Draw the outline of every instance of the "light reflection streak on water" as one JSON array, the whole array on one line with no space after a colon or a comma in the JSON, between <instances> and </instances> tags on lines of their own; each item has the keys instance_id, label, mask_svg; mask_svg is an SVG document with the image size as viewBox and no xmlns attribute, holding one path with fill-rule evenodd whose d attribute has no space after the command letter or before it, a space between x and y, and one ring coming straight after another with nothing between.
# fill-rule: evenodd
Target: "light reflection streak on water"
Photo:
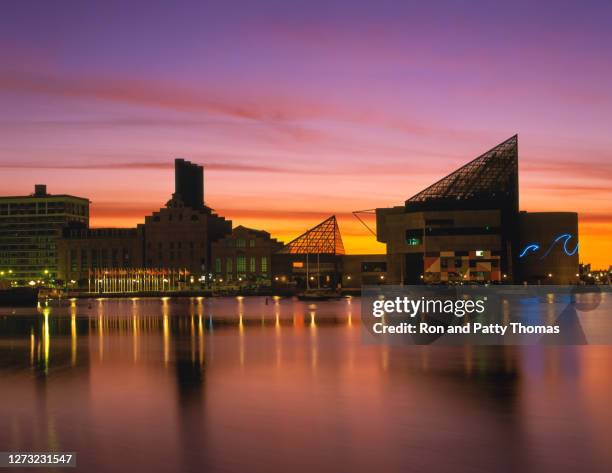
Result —
<instances>
[{"instance_id":1,"label":"light reflection streak on water","mask_svg":"<svg viewBox=\"0 0 612 473\"><path fill-rule=\"evenodd\" d=\"M310 314L310 322L309 326L311 338L310 337L311 347L311 364L313 371L317 371L316 370L318 359L318 354L317 333L317 329L315 319L316 321L316 311L311 309Z\"/></svg>"},{"instance_id":2,"label":"light reflection streak on water","mask_svg":"<svg viewBox=\"0 0 612 473\"><path fill-rule=\"evenodd\" d=\"M34 363L35 347L35 340L34 329L35 328L31 327L30 332L30 363L31 367Z\"/></svg>"},{"instance_id":3,"label":"light reflection streak on water","mask_svg":"<svg viewBox=\"0 0 612 473\"><path fill-rule=\"evenodd\" d=\"M170 344L170 338L169 315L169 309L167 301L162 302L162 316L163 338L163 356L164 362L167 366L169 360Z\"/></svg>"},{"instance_id":4,"label":"light reflection streak on water","mask_svg":"<svg viewBox=\"0 0 612 473\"><path fill-rule=\"evenodd\" d=\"M45 373L47 373L49 364L50 342L49 317L50 313L50 308L46 307L43 310L43 347L44 365Z\"/></svg>"},{"instance_id":5,"label":"light reflection streak on water","mask_svg":"<svg viewBox=\"0 0 612 473\"><path fill-rule=\"evenodd\" d=\"M244 311L243 297L239 296L237 298L238 303L239 323L238 325L239 329L239 346L240 366L244 368L245 356L245 339L244 341L245 333L244 325L243 321Z\"/></svg>"},{"instance_id":6,"label":"light reflection streak on water","mask_svg":"<svg viewBox=\"0 0 612 473\"><path fill-rule=\"evenodd\" d=\"M77 327L76 322L77 310L76 299L72 299L70 302L70 317L71 339L71 365L74 366L76 365L77 357Z\"/></svg>"}]
</instances>

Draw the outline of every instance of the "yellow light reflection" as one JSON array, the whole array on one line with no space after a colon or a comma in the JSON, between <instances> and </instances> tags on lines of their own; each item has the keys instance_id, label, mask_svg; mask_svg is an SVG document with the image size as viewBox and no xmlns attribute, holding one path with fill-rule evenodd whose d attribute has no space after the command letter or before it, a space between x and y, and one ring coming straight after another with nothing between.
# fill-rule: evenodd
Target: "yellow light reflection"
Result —
<instances>
[{"instance_id":1,"label":"yellow light reflection","mask_svg":"<svg viewBox=\"0 0 612 473\"><path fill-rule=\"evenodd\" d=\"M35 344L35 339L34 332L33 328L31 328L30 339L30 363L32 366L34 362Z\"/></svg>"},{"instance_id":2,"label":"yellow light reflection","mask_svg":"<svg viewBox=\"0 0 612 473\"><path fill-rule=\"evenodd\" d=\"M190 318L190 330L191 350L191 358L192 362L195 362L195 333L194 318L192 315Z\"/></svg>"},{"instance_id":3,"label":"yellow light reflection","mask_svg":"<svg viewBox=\"0 0 612 473\"><path fill-rule=\"evenodd\" d=\"M99 343L98 341L99 348L99 358L101 362L103 359L103 355L104 347L103 349L104 341L104 337L103 318L101 313L98 317L98 323Z\"/></svg>"},{"instance_id":4,"label":"yellow light reflection","mask_svg":"<svg viewBox=\"0 0 612 473\"><path fill-rule=\"evenodd\" d=\"M138 353L139 345L138 347L139 331L139 321L136 315L133 315L132 318L133 343L133 357L134 361L138 361Z\"/></svg>"},{"instance_id":5,"label":"yellow light reflection","mask_svg":"<svg viewBox=\"0 0 612 473\"><path fill-rule=\"evenodd\" d=\"M164 313L163 318L163 349L164 363L167 364L169 360L169 347L170 339L169 326L169 322L168 315Z\"/></svg>"},{"instance_id":6,"label":"yellow light reflection","mask_svg":"<svg viewBox=\"0 0 612 473\"><path fill-rule=\"evenodd\" d=\"M49 320L50 310L47 306L43 310L43 355L44 359L45 373L48 369L49 362L50 344L50 337Z\"/></svg>"},{"instance_id":7,"label":"yellow light reflection","mask_svg":"<svg viewBox=\"0 0 612 473\"><path fill-rule=\"evenodd\" d=\"M311 311L310 314L310 327L314 329L315 327L316 329L316 313L315 311Z\"/></svg>"},{"instance_id":8,"label":"yellow light reflection","mask_svg":"<svg viewBox=\"0 0 612 473\"><path fill-rule=\"evenodd\" d=\"M73 367L76 363L77 357L77 333L76 320L76 316L74 313L71 317L71 363Z\"/></svg>"},{"instance_id":9,"label":"yellow light reflection","mask_svg":"<svg viewBox=\"0 0 612 473\"><path fill-rule=\"evenodd\" d=\"M240 362L240 366L244 366L245 355L244 342L244 329L243 316L241 312L239 315L239 340Z\"/></svg>"},{"instance_id":10,"label":"yellow light reflection","mask_svg":"<svg viewBox=\"0 0 612 473\"><path fill-rule=\"evenodd\" d=\"M199 357L201 366L204 362L204 337L202 315L198 315L198 341Z\"/></svg>"}]
</instances>

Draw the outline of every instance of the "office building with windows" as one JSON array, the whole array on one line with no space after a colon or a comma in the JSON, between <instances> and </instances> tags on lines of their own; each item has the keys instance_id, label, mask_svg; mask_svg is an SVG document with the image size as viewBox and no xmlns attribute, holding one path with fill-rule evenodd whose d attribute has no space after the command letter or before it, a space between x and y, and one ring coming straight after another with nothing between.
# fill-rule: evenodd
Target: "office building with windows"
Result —
<instances>
[{"instance_id":1,"label":"office building with windows","mask_svg":"<svg viewBox=\"0 0 612 473\"><path fill-rule=\"evenodd\" d=\"M87 226L89 222L89 199L61 194L48 194L45 185L36 185L34 194L24 196L14 196L0 197L0 273L3 279L10 279L12 283L25 284L31 281L42 281L49 282L58 278L58 250L57 245L65 226L76 223Z\"/></svg>"}]
</instances>

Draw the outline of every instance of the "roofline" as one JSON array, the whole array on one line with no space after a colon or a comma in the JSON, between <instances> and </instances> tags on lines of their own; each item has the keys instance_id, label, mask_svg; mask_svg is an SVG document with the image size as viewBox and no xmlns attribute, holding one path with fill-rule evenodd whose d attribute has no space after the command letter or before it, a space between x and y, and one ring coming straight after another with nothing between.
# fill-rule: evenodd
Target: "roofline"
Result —
<instances>
[{"instance_id":1,"label":"roofline","mask_svg":"<svg viewBox=\"0 0 612 473\"><path fill-rule=\"evenodd\" d=\"M35 195L13 196L0 196L0 200L5 199L34 199L57 198L70 198L78 200L87 201L85 202L91 203L92 201L87 198L80 197L72 195L66 194L47 194L43 195Z\"/></svg>"},{"instance_id":2,"label":"roofline","mask_svg":"<svg viewBox=\"0 0 612 473\"><path fill-rule=\"evenodd\" d=\"M434 186L443 181L450 176L459 171L465 167L481 158L495 149L505 144L516 138L518 146L518 133L515 134L484 152L479 155L475 158L462 165L458 168L424 188L407 199L405 201L405 206L412 199L422 193Z\"/></svg>"}]
</instances>

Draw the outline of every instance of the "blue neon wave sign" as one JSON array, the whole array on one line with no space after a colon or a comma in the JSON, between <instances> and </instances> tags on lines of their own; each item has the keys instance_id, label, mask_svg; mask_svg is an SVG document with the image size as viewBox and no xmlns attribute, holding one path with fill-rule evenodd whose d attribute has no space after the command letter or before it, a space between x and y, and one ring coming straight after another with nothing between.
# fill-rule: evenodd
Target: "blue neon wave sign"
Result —
<instances>
[{"instance_id":1,"label":"blue neon wave sign","mask_svg":"<svg viewBox=\"0 0 612 473\"><path fill-rule=\"evenodd\" d=\"M565 233L559 235L555 237L550 245L544 254L539 259L544 259L553 249L560 241L563 241L563 245L562 249L567 256L573 256L578 250L578 241L575 245L571 250L568 246L570 241L573 237L573 235L569 233ZM542 247L537 243L528 243L519 254L519 258L522 258L526 256L531 253L536 253Z\"/></svg>"}]
</instances>

